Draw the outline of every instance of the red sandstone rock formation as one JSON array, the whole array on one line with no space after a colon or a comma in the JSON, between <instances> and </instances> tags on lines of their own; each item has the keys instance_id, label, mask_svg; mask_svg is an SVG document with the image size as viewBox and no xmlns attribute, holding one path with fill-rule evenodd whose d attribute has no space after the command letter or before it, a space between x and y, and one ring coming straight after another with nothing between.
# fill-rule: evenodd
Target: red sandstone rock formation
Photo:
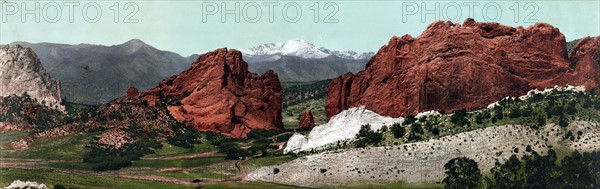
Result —
<instances>
[{"instance_id":1,"label":"red sandstone rock formation","mask_svg":"<svg viewBox=\"0 0 600 189\"><path fill-rule=\"evenodd\" d=\"M146 91L141 96L152 105L159 101L165 102L170 113L174 118L198 129L204 131L211 131L237 138L244 138L251 129L283 129L281 110L282 97L280 84L277 76L273 71L268 71L262 75L249 72L247 63L242 60L242 54L236 50L219 49L200 56L196 62L192 64L191 68L179 74L161 82L158 87Z\"/></svg>"},{"instance_id":2,"label":"red sandstone rock formation","mask_svg":"<svg viewBox=\"0 0 600 189\"><path fill-rule=\"evenodd\" d=\"M132 86L128 88L127 92L127 96L128 98L132 98L138 96L139 94L139 93L138 89Z\"/></svg>"},{"instance_id":3,"label":"red sandstone rock formation","mask_svg":"<svg viewBox=\"0 0 600 189\"><path fill-rule=\"evenodd\" d=\"M299 123L299 129L305 129L309 130L315 127L314 118L311 112L312 111L306 111L300 116Z\"/></svg>"},{"instance_id":4,"label":"red sandstone rock formation","mask_svg":"<svg viewBox=\"0 0 600 189\"><path fill-rule=\"evenodd\" d=\"M483 108L502 97L523 95L529 90L536 88L541 89L558 85L584 85L588 91L598 89L600 82L599 62L600 58L600 37L582 39L573 49L571 53L567 55L565 38L556 27L543 23L538 23L527 28L519 27L515 28L494 23L478 23L468 18L462 25L443 21L432 23L417 39L407 35L400 37L393 37L368 63L365 70L355 74L349 73L334 79L328 86L327 113L329 118L345 109L362 105L380 114L393 117L404 116L430 110L450 112L464 108L471 110Z\"/></svg>"}]
</instances>

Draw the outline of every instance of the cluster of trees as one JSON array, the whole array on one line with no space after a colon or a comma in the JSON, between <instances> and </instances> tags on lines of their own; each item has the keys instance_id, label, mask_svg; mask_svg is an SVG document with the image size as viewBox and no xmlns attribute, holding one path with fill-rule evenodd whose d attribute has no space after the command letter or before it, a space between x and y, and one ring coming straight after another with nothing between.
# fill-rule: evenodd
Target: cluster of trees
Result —
<instances>
[{"instance_id":1,"label":"cluster of trees","mask_svg":"<svg viewBox=\"0 0 600 189\"><path fill-rule=\"evenodd\" d=\"M420 141L426 138L425 136L426 132L430 132L433 136L438 136L441 132L438 126L440 124L435 120L430 120L425 116L421 117L417 120L414 116L410 115L405 120L401 125L408 127L410 132L409 132L407 137L408 141ZM393 127L392 131L395 138L399 138L405 135L406 131L404 128L401 129L399 124L395 124L391 126Z\"/></svg>"},{"instance_id":2,"label":"cluster of trees","mask_svg":"<svg viewBox=\"0 0 600 189\"><path fill-rule=\"evenodd\" d=\"M166 139L169 144L185 148L193 148L194 144L197 144L201 142L198 139L200 132L195 129L195 128L187 126L186 125L179 122L178 122L173 125L172 126L172 130L174 131L175 135Z\"/></svg>"},{"instance_id":3,"label":"cluster of trees","mask_svg":"<svg viewBox=\"0 0 600 189\"><path fill-rule=\"evenodd\" d=\"M586 94L582 92L562 91L555 90L545 94L531 94L531 97L524 101L518 98L512 98L500 99L497 106L490 110L484 110L479 112L467 113L463 110L455 112L450 119L453 124L461 126L470 124L469 117L473 117L476 124L481 125L485 125L488 120L493 124L501 120L506 120L505 123L515 123L528 125L536 129L550 122L554 122L562 127L568 126L569 121L575 119L582 119L581 112L590 112L585 109L591 109L600 110L600 99L594 94ZM592 114L584 117L592 118L599 117Z\"/></svg>"},{"instance_id":4,"label":"cluster of trees","mask_svg":"<svg viewBox=\"0 0 600 189\"><path fill-rule=\"evenodd\" d=\"M444 165L446 176L443 181L445 188L493 188L491 189L517 188L597 188L600 183L600 152L584 153L582 154L576 151L558 163L555 151L549 150L548 154L543 156L534 151L529 155L525 155L520 159L513 155L506 162L502 163L496 162L495 167L491 169L489 176L483 176L480 171L476 162L465 157L456 158L452 159Z\"/></svg>"},{"instance_id":5,"label":"cluster of trees","mask_svg":"<svg viewBox=\"0 0 600 189\"><path fill-rule=\"evenodd\" d=\"M274 137L276 141L277 140L282 140L291 136L285 134L277 137L281 132L276 130L253 130L247 134L247 139L235 139L228 137L212 132L206 132L202 133L205 139L209 141L213 145L218 146L219 152L226 154L226 159L236 159L249 157L258 155L262 156L266 156L271 155L268 150L277 149L277 146L272 145ZM239 145L243 142L249 144L249 147L243 147Z\"/></svg>"},{"instance_id":6,"label":"cluster of trees","mask_svg":"<svg viewBox=\"0 0 600 189\"><path fill-rule=\"evenodd\" d=\"M327 94L327 86L331 80L325 80L307 84L299 85L291 87L286 87L282 89L283 99L283 108L295 105L309 100L326 98Z\"/></svg>"},{"instance_id":7,"label":"cluster of trees","mask_svg":"<svg viewBox=\"0 0 600 189\"><path fill-rule=\"evenodd\" d=\"M356 147L365 147L369 145L376 145L380 143L383 139L383 134L381 130L377 131L372 130L370 124L365 124L367 125L362 125L360 129L358 134L357 134L355 143ZM387 130L387 127L384 129Z\"/></svg>"},{"instance_id":8,"label":"cluster of trees","mask_svg":"<svg viewBox=\"0 0 600 189\"><path fill-rule=\"evenodd\" d=\"M87 146L91 149L83 156L83 162L91 164L92 170L96 171L117 170L123 167L131 166L132 161L138 160L145 155L154 153L154 149L158 149L162 148L162 144L159 141L155 140L157 133L150 133L146 132L134 125L130 126L126 131L136 138L135 142L125 145L117 150L114 147L102 145L93 142Z\"/></svg>"},{"instance_id":9,"label":"cluster of trees","mask_svg":"<svg viewBox=\"0 0 600 189\"><path fill-rule=\"evenodd\" d=\"M158 134L154 132L149 132L142 129L135 125L132 125L127 128L127 132L131 134L131 136L135 137L135 141L116 150L114 147L102 145L92 142L87 146L91 149L83 156L83 162L91 164L92 170L97 171L116 170L125 167L131 166L132 162L138 160L145 155L155 153L154 149L159 149L163 147L160 141L156 139ZM166 139L169 144L185 148L193 148L194 144L201 143L198 139L199 132L192 128L179 123L175 123L172 128L176 135Z\"/></svg>"},{"instance_id":10,"label":"cluster of trees","mask_svg":"<svg viewBox=\"0 0 600 189\"><path fill-rule=\"evenodd\" d=\"M10 122L25 123L34 126L35 132L40 132L65 124L65 121L69 116L57 110L46 107L44 100L40 103L35 99L31 98L27 93L24 93L20 96L13 95L4 97L0 99L0 110L5 110L0 113L0 122L8 121Z\"/></svg>"},{"instance_id":11,"label":"cluster of trees","mask_svg":"<svg viewBox=\"0 0 600 189\"><path fill-rule=\"evenodd\" d=\"M383 129L379 132L391 132L394 138L401 138L406 137L407 142L413 142L425 140L432 136L462 132L491 125L500 121L503 124L519 124L528 125L535 129L537 129L549 123L555 123L563 127L567 127L570 121L577 119L595 119L599 121L600 109L600 98L593 94L586 94L582 92L562 91L556 91L544 94L530 94L533 96L524 101L518 98L508 98L499 100L498 105L490 109L484 109L480 111L470 112L465 109L459 110L450 115L434 116L424 116L417 119L415 116L408 115L402 124L397 123L390 125L389 129ZM374 139L379 139L374 132L368 132L363 128L363 132L358 135L355 141L356 147L362 147L370 145L379 145L373 141L366 136L371 134ZM595 110L588 110L591 108L598 108ZM445 128L443 132L440 128Z\"/></svg>"}]
</instances>

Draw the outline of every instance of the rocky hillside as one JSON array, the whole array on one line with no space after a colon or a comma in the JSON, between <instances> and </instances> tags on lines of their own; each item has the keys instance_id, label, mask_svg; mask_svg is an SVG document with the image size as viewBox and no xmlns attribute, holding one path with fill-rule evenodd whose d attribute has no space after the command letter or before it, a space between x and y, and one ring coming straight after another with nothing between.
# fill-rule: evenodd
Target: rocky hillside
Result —
<instances>
[{"instance_id":1,"label":"rocky hillside","mask_svg":"<svg viewBox=\"0 0 600 189\"><path fill-rule=\"evenodd\" d=\"M21 96L13 95L0 98L0 133L5 133L13 131L30 131L39 132L60 126L70 121L65 113L65 112L57 110L41 104L38 100L32 98L28 95Z\"/></svg>"},{"instance_id":2,"label":"rocky hillside","mask_svg":"<svg viewBox=\"0 0 600 189\"><path fill-rule=\"evenodd\" d=\"M109 46L87 44L69 45L65 44L17 42L13 43L32 48L38 55L44 67L52 77L61 81L62 85L62 94L68 101L87 104L103 104L122 96L129 86L133 86L145 90L155 86L164 79L177 74L186 69L198 56L183 57L173 52L159 50L137 39L133 39L122 44Z\"/></svg>"},{"instance_id":3,"label":"rocky hillside","mask_svg":"<svg viewBox=\"0 0 600 189\"><path fill-rule=\"evenodd\" d=\"M480 110L469 112L463 109L451 114L441 114L433 112L426 112L404 118L394 119L380 116L368 110L357 108L346 110L332 118L329 123L315 127L307 137L296 133L289 139L284 152L309 155L285 164L267 167L249 174L245 179L267 181L308 187L339 186L351 182L376 182L381 183L401 181L414 183L431 182L439 182L444 176L444 164L453 158L465 156L476 161L484 173L496 165L496 161L503 162L513 155L521 156L530 154L534 151L544 154L551 149L558 152L561 157L573 151L587 152L600 151L600 99L597 95L584 93L584 87L571 87L552 87L543 91L533 90L522 96L503 99Z\"/></svg>"},{"instance_id":4,"label":"rocky hillside","mask_svg":"<svg viewBox=\"0 0 600 189\"><path fill-rule=\"evenodd\" d=\"M60 82L51 77L42 66L42 64L34 51L29 48L24 48L19 45L17 45L11 49L8 45L0 48L0 96L16 95L21 96L25 93L38 102L51 108L63 111L65 110L63 105L61 105L61 87Z\"/></svg>"},{"instance_id":5,"label":"rocky hillside","mask_svg":"<svg viewBox=\"0 0 600 189\"><path fill-rule=\"evenodd\" d=\"M283 184L310 187L342 186L347 184L376 182L383 183L401 181L411 183L438 182L444 178L444 164L454 157L467 157L476 161L483 172L488 171L495 165L496 159L504 163L513 153L519 157L535 151L544 155L551 148L563 147L569 150L578 150L582 152L600 150L600 127L597 122L584 122L572 122L568 127L563 128L554 124L549 124L538 130L534 130L527 126L513 125L508 125L485 128L421 142L393 146L360 148L328 153L323 153L306 156L284 164L264 167L248 174L245 179L279 183ZM572 140L564 137L570 133L582 133Z\"/></svg>"},{"instance_id":6,"label":"rocky hillside","mask_svg":"<svg viewBox=\"0 0 600 189\"><path fill-rule=\"evenodd\" d=\"M417 38L407 35L400 37L394 36L387 45L383 46L368 63L365 70L355 74L350 73L334 79L328 87L327 112L329 118L345 109L364 105L368 109L383 115L395 117L413 115L417 113L432 110L443 112L451 112L465 108L471 110L484 108L489 104L507 96L518 96L532 89L541 89L558 85L584 85L589 92L600 88L600 37L581 39L568 54L565 38L557 28L543 22L526 28L520 27L515 28L494 23L480 23L468 18L463 24L439 21L432 24Z\"/></svg>"},{"instance_id":7,"label":"rocky hillside","mask_svg":"<svg viewBox=\"0 0 600 189\"><path fill-rule=\"evenodd\" d=\"M277 75L271 71L259 75L248 71L248 65L242 58L242 53L236 50L219 49L200 56L197 61L192 64L191 68L177 75L163 81L155 88L146 91L141 95L152 105L164 102L172 116L176 119L202 131L212 131L236 138L243 138L253 129L264 129L268 130L283 129L281 110L282 97L280 84Z\"/></svg>"}]
</instances>

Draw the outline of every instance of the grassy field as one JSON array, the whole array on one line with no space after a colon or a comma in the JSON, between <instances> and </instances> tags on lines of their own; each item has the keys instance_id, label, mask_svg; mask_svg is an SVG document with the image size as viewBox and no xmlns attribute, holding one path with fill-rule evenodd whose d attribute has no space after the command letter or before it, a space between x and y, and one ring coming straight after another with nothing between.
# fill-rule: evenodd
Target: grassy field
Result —
<instances>
[{"instance_id":1,"label":"grassy field","mask_svg":"<svg viewBox=\"0 0 600 189\"><path fill-rule=\"evenodd\" d=\"M201 144L195 144L193 148L184 148L172 145L165 143L163 143L163 147L160 149L155 150L155 154L150 154L144 157L155 157L176 156L203 153L217 151L218 149L217 147L212 145L203 143Z\"/></svg>"},{"instance_id":2,"label":"grassy field","mask_svg":"<svg viewBox=\"0 0 600 189\"><path fill-rule=\"evenodd\" d=\"M209 171L194 170L192 171L175 171L153 172L147 172L137 175L153 175L167 177L171 178L186 179L192 180L197 179L205 179L209 178L222 179L230 178L231 176L232 175L228 175L211 172Z\"/></svg>"},{"instance_id":3,"label":"grassy field","mask_svg":"<svg viewBox=\"0 0 600 189\"><path fill-rule=\"evenodd\" d=\"M187 168L194 167L205 166L226 161L223 157L198 157L200 158L178 159L171 159L149 160L145 160L143 159L138 161L134 161L131 167L133 168L137 167L158 168L167 168L172 167Z\"/></svg>"},{"instance_id":4,"label":"grassy field","mask_svg":"<svg viewBox=\"0 0 600 189\"><path fill-rule=\"evenodd\" d=\"M0 134L0 144L2 144L8 142L24 137L28 135L29 133L24 131L21 131L17 132L13 132Z\"/></svg>"},{"instance_id":5,"label":"grassy field","mask_svg":"<svg viewBox=\"0 0 600 189\"><path fill-rule=\"evenodd\" d=\"M29 181L33 181L46 184L48 186L52 186L58 184L71 188L140 188L175 189L194 188L192 187L185 186L162 182L136 180L92 175L71 174L56 172L49 170L35 170L13 169L0 169L0 186L6 186L15 180Z\"/></svg>"},{"instance_id":6,"label":"grassy field","mask_svg":"<svg viewBox=\"0 0 600 189\"><path fill-rule=\"evenodd\" d=\"M52 138L44 138L36 140L32 143L29 149L20 151L15 151L9 150L4 147L0 148L0 157L5 158L21 158L36 159L59 160L80 160L85 150L86 150L85 145L89 143L92 139L93 134L86 135L75 135ZM17 136L21 137L26 136L20 132L18 133L8 133L0 135L3 141L11 141L17 138Z\"/></svg>"}]
</instances>

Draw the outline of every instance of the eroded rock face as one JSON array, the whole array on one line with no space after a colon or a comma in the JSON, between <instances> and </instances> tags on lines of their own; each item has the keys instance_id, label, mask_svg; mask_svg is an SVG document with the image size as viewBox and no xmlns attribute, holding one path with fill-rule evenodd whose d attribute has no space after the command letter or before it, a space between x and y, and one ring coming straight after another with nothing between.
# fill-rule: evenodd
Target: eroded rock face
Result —
<instances>
[{"instance_id":1,"label":"eroded rock face","mask_svg":"<svg viewBox=\"0 0 600 189\"><path fill-rule=\"evenodd\" d=\"M299 129L304 129L309 130L315 127L314 118L311 112L312 111L306 111L300 116L299 123Z\"/></svg>"},{"instance_id":2,"label":"eroded rock face","mask_svg":"<svg viewBox=\"0 0 600 189\"><path fill-rule=\"evenodd\" d=\"M64 111L65 109L61 102L60 84L58 80L51 78L42 65L36 54L29 48L24 48L18 45L12 48L5 46L0 48L0 96L19 95L26 93L41 104L57 110Z\"/></svg>"},{"instance_id":3,"label":"eroded rock face","mask_svg":"<svg viewBox=\"0 0 600 189\"><path fill-rule=\"evenodd\" d=\"M406 35L402 37L393 37L368 63L365 70L355 74L348 73L333 80L328 87L327 110L328 118L344 110L353 107L363 106L382 115L395 117L411 115L431 110L450 112L465 108L471 110L483 108L502 97L521 95L532 89L542 89L559 85L584 85L588 91L598 90L600 82L600 37L585 38L576 44L571 53L567 55L565 38L556 27L543 23L538 23L527 28L519 27L515 28L494 23L478 23L469 18L461 25L456 23L439 21L432 24L417 38Z\"/></svg>"},{"instance_id":4,"label":"eroded rock face","mask_svg":"<svg viewBox=\"0 0 600 189\"><path fill-rule=\"evenodd\" d=\"M251 129L283 129L281 113L281 88L277 75L270 70L261 75L249 72L247 63L243 61L241 53L237 50L219 49L200 56L196 62L192 64L191 68L179 74L161 82L158 87L146 91L141 96L152 105L159 101L165 102L171 115L176 119L202 131L212 131L236 138L244 138Z\"/></svg>"}]
</instances>

